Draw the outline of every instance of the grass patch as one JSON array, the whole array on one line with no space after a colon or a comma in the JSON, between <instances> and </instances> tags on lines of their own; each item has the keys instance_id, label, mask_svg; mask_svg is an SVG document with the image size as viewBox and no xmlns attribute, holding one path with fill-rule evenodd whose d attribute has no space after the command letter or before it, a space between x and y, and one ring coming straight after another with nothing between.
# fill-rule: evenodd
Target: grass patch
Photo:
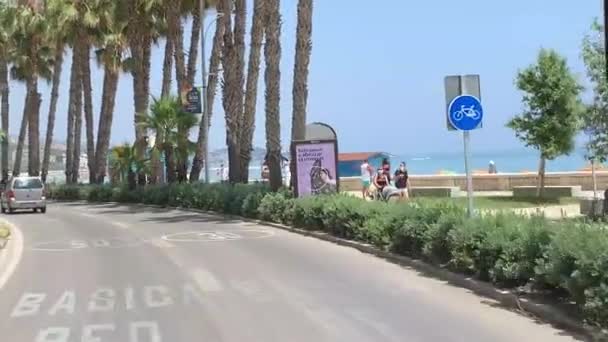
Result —
<instances>
[{"instance_id":1,"label":"grass patch","mask_svg":"<svg viewBox=\"0 0 608 342\"><path fill-rule=\"evenodd\" d=\"M566 198L548 199L503 197L498 196L496 197L474 197L474 204L477 209L494 209L498 210L507 209L532 208L532 207L549 206L573 204L579 204L579 199L570 197ZM427 198L417 198L413 200L417 202L453 204L459 207L467 207L467 197L458 197L456 198L437 198L433 199Z\"/></svg>"},{"instance_id":2,"label":"grass patch","mask_svg":"<svg viewBox=\"0 0 608 342\"><path fill-rule=\"evenodd\" d=\"M1 226L0 227L0 238L5 239L9 237L10 235L10 231L7 227Z\"/></svg>"}]
</instances>

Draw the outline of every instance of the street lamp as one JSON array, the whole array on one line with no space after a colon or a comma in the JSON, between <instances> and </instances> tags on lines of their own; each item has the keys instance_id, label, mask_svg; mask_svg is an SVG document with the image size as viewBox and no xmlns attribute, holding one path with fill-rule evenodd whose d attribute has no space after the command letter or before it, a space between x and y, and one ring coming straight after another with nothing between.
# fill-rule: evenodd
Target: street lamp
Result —
<instances>
[{"instance_id":1,"label":"street lamp","mask_svg":"<svg viewBox=\"0 0 608 342\"><path fill-rule=\"evenodd\" d=\"M202 123L204 126L203 148L204 146L204 165L205 183L210 183L209 156L209 125L210 125L208 113L207 88L207 79L206 60L205 47L206 35L209 31L211 25L224 15L223 13L218 13L215 19L213 19L205 28L205 0L200 0L201 35L201 59L202 93L201 95L202 99Z\"/></svg>"}]
</instances>

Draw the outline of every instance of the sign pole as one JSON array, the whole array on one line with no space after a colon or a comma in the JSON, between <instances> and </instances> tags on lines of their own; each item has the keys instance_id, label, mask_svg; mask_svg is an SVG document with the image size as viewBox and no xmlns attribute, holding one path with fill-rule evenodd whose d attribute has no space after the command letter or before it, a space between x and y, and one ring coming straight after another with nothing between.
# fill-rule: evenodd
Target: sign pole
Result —
<instances>
[{"instance_id":1,"label":"sign pole","mask_svg":"<svg viewBox=\"0 0 608 342\"><path fill-rule=\"evenodd\" d=\"M465 170L466 174L467 192L467 198L468 196L467 204L467 208L468 216L472 218L474 210L473 200L474 194L473 196L472 173L470 166L470 151L469 147L470 143L470 131L463 131L464 153Z\"/></svg>"}]
</instances>

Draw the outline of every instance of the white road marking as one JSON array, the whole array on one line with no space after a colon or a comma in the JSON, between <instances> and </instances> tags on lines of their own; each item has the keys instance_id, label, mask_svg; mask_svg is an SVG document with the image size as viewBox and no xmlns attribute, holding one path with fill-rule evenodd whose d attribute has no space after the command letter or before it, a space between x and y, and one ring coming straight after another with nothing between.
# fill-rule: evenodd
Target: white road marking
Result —
<instances>
[{"instance_id":1,"label":"white road marking","mask_svg":"<svg viewBox=\"0 0 608 342\"><path fill-rule=\"evenodd\" d=\"M100 288L94 292L88 305L88 311L93 312L109 312L114 310L115 298L115 290L108 288Z\"/></svg>"},{"instance_id":2,"label":"white road marking","mask_svg":"<svg viewBox=\"0 0 608 342\"><path fill-rule=\"evenodd\" d=\"M11 232L10 240L4 250L0 250L0 290L5 285L16 269L22 257L24 240L21 230L7 221L3 220L1 221L7 224Z\"/></svg>"},{"instance_id":3,"label":"white road marking","mask_svg":"<svg viewBox=\"0 0 608 342\"><path fill-rule=\"evenodd\" d=\"M147 321L142 321L140 322L135 322L131 323L130 328L129 334L130 338L130 342L161 342L162 338L161 337L160 330L157 322ZM148 339L140 339L140 330L148 330Z\"/></svg>"},{"instance_id":4,"label":"white road marking","mask_svg":"<svg viewBox=\"0 0 608 342\"><path fill-rule=\"evenodd\" d=\"M183 304L186 305L190 305L195 304L195 301L199 303L200 304L204 304L203 297L203 296L199 289L198 289L192 284L185 284L183 288Z\"/></svg>"},{"instance_id":5,"label":"white road marking","mask_svg":"<svg viewBox=\"0 0 608 342\"><path fill-rule=\"evenodd\" d=\"M170 295L167 287L163 286L144 286L144 299L147 306L151 308L155 308L167 306L172 305L174 302Z\"/></svg>"},{"instance_id":6,"label":"white road marking","mask_svg":"<svg viewBox=\"0 0 608 342\"><path fill-rule=\"evenodd\" d=\"M74 291L65 291L63 295L49 311L49 315L54 316L58 311L63 310L68 314L74 314L75 310L76 300L76 296Z\"/></svg>"},{"instance_id":7,"label":"white road marking","mask_svg":"<svg viewBox=\"0 0 608 342\"><path fill-rule=\"evenodd\" d=\"M109 223L121 229L129 229L130 227L131 226L127 224L122 222L114 221L109 221Z\"/></svg>"},{"instance_id":8,"label":"white road marking","mask_svg":"<svg viewBox=\"0 0 608 342\"><path fill-rule=\"evenodd\" d=\"M24 293L15 307L11 313L11 317L20 317L32 315L37 315L40 309L41 303L46 299L46 294L42 293Z\"/></svg>"},{"instance_id":9,"label":"white road marking","mask_svg":"<svg viewBox=\"0 0 608 342\"><path fill-rule=\"evenodd\" d=\"M37 335L35 342L68 342L70 335L70 329L66 327L50 327L40 331Z\"/></svg>"},{"instance_id":10,"label":"white road marking","mask_svg":"<svg viewBox=\"0 0 608 342\"><path fill-rule=\"evenodd\" d=\"M217 292L223 289L221 284L213 274L208 271L201 268L196 268L190 272L192 277L202 292Z\"/></svg>"},{"instance_id":11,"label":"white road marking","mask_svg":"<svg viewBox=\"0 0 608 342\"><path fill-rule=\"evenodd\" d=\"M102 338L98 336L95 336L95 332L108 331L114 331L116 327L112 324L99 324L97 325L86 325L83 327L82 342L102 342Z\"/></svg>"},{"instance_id":12,"label":"white road marking","mask_svg":"<svg viewBox=\"0 0 608 342\"><path fill-rule=\"evenodd\" d=\"M125 306L126 310L131 310L135 307L134 298L134 289L130 286L125 289Z\"/></svg>"},{"instance_id":13,"label":"white road marking","mask_svg":"<svg viewBox=\"0 0 608 342\"><path fill-rule=\"evenodd\" d=\"M147 242L152 245L159 248L175 248L176 246L166 240L162 239L150 239L152 240L148 240Z\"/></svg>"}]
</instances>

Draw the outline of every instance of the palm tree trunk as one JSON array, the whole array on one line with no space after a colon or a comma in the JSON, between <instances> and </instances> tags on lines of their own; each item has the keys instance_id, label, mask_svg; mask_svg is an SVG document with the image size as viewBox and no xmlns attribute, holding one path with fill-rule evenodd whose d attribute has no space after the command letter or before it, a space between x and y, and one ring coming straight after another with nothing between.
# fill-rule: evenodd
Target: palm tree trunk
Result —
<instances>
[{"instance_id":1,"label":"palm tree trunk","mask_svg":"<svg viewBox=\"0 0 608 342\"><path fill-rule=\"evenodd\" d=\"M196 68L200 38L201 28L200 5L200 1L197 0L194 9L192 13L192 28L190 40L190 44L188 57L187 72L187 83L190 85L194 85L195 78L196 74Z\"/></svg>"},{"instance_id":2,"label":"palm tree trunk","mask_svg":"<svg viewBox=\"0 0 608 342\"><path fill-rule=\"evenodd\" d=\"M312 26L313 0L299 0L298 5L297 25L296 34L296 47L294 69L294 77L292 94L293 104L291 140L294 141L302 140L305 138L306 122L307 115L306 111L308 94L308 79L310 59L312 48ZM291 175L296 173L295 159L292 156L290 165ZM290 179L295 180L295 176Z\"/></svg>"},{"instance_id":3,"label":"palm tree trunk","mask_svg":"<svg viewBox=\"0 0 608 342\"><path fill-rule=\"evenodd\" d=\"M210 60L209 72L207 86L207 115L210 119L208 121L210 124L212 115L218 80L218 74L221 61L221 55L224 27L224 25L221 25L218 19L216 26ZM190 175L190 181L194 182L199 180L204 160L205 150L204 142L205 138L205 128L204 126L205 120L201 120L199 127L199 133L197 143L197 147Z\"/></svg>"},{"instance_id":4,"label":"palm tree trunk","mask_svg":"<svg viewBox=\"0 0 608 342\"><path fill-rule=\"evenodd\" d=\"M27 82L26 86L29 96L31 97L28 116L29 120L28 125L28 175L34 177L40 175L40 145L39 118L41 97L37 90L38 86L37 76L33 75Z\"/></svg>"},{"instance_id":5,"label":"palm tree trunk","mask_svg":"<svg viewBox=\"0 0 608 342\"><path fill-rule=\"evenodd\" d=\"M43 158L42 171L41 177L43 182L46 182L49 169L50 155L52 146L56 111L59 94L59 89L61 77L63 61L64 47L63 42L58 42L56 45L55 58L53 70L53 74L51 94L48 116L46 135Z\"/></svg>"},{"instance_id":6,"label":"palm tree trunk","mask_svg":"<svg viewBox=\"0 0 608 342\"><path fill-rule=\"evenodd\" d=\"M177 93L178 97L187 86L192 86L186 84L186 74L184 53L183 40L183 25L180 16L181 0L173 0L173 4L169 8L169 35L171 36L174 47L174 51L175 67L177 83Z\"/></svg>"},{"instance_id":7,"label":"palm tree trunk","mask_svg":"<svg viewBox=\"0 0 608 342\"><path fill-rule=\"evenodd\" d=\"M261 50L264 33L265 0L255 0L251 33L251 43L250 52L248 60L248 67L246 87L241 134L241 159L240 163L241 173L241 182L247 183L249 179L249 166L251 158L253 133L255 129L255 120L257 92L261 55Z\"/></svg>"},{"instance_id":8,"label":"palm tree trunk","mask_svg":"<svg viewBox=\"0 0 608 342\"><path fill-rule=\"evenodd\" d=\"M28 118L28 114L31 100L30 96L26 95L24 108L17 145L14 162L13 163L13 170L12 175L16 176L20 175L21 167L23 156L23 151L27 132Z\"/></svg>"},{"instance_id":9,"label":"palm tree trunk","mask_svg":"<svg viewBox=\"0 0 608 342\"><path fill-rule=\"evenodd\" d=\"M222 57L222 61L224 76L223 104L226 115L226 135L228 151L229 167L229 181L233 183L240 181L240 146L239 142L240 130L240 122L242 118L243 106L243 79L242 70L239 72L240 59L240 53L237 49L238 40L232 30L231 16L225 14L221 19L224 26L224 41ZM235 32L240 32L236 27L237 22L242 23L241 17L244 15L244 1L238 0L235 3L236 14L235 21ZM224 13L232 13L232 0L223 0L222 6Z\"/></svg>"},{"instance_id":10,"label":"palm tree trunk","mask_svg":"<svg viewBox=\"0 0 608 342\"><path fill-rule=\"evenodd\" d=\"M266 97L266 146L268 158L268 165L270 173L270 183L271 189L275 191L282 186L281 165L280 122L280 63L281 55L280 36L281 32L280 21L280 0L268 0L267 22L265 26L266 43L264 49L266 66L265 73Z\"/></svg>"},{"instance_id":11,"label":"palm tree trunk","mask_svg":"<svg viewBox=\"0 0 608 342\"><path fill-rule=\"evenodd\" d=\"M79 50L78 46L75 46L72 51L72 58L69 94L69 103L67 119L67 135L65 169L66 181L68 184L72 183L72 172L74 149L74 139L75 129L74 131L75 118L81 110L77 99L82 95L82 83L79 77L79 63L81 62L79 58Z\"/></svg>"},{"instance_id":12,"label":"palm tree trunk","mask_svg":"<svg viewBox=\"0 0 608 342\"><path fill-rule=\"evenodd\" d=\"M173 147L167 146L165 148L165 156L166 172L167 182L171 184L176 182L176 170Z\"/></svg>"},{"instance_id":13,"label":"palm tree trunk","mask_svg":"<svg viewBox=\"0 0 608 342\"><path fill-rule=\"evenodd\" d=\"M0 49L0 92L1 102L0 106L1 126L2 131L5 133L5 138L2 142L1 161L1 175L3 181L8 180L9 174L9 143L10 139L9 132L9 95L8 70L8 66L6 58L5 51Z\"/></svg>"},{"instance_id":14,"label":"palm tree trunk","mask_svg":"<svg viewBox=\"0 0 608 342\"><path fill-rule=\"evenodd\" d=\"M134 104L135 108L134 119L135 134L136 140L135 144L138 156L143 156L146 148L145 137L146 133L144 128L139 123L140 114L146 113L148 106L149 88L150 58L151 40L146 33L136 32L130 33L137 36L130 39L131 51L136 62L132 72L133 80L133 84ZM146 175L142 173L137 173L138 185L145 185L146 181ZM143 34L147 36L142 37Z\"/></svg>"},{"instance_id":15,"label":"palm tree trunk","mask_svg":"<svg viewBox=\"0 0 608 342\"><path fill-rule=\"evenodd\" d=\"M106 67L104 76L102 101L99 120L97 146L96 147L96 166L97 182L102 184L106 175L107 159L110 141L113 115L119 75L118 70Z\"/></svg>"},{"instance_id":16,"label":"palm tree trunk","mask_svg":"<svg viewBox=\"0 0 608 342\"><path fill-rule=\"evenodd\" d=\"M81 70L84 105L85 128L86 132L87 165L89 172L89 183L91 184L95 183L96 178L95 157L94 119L93 113L92 94L90 59L90 45L86 42L82 47L83 49L80 57L81 59Z\"/></svg>"},{"instance_id":17,"label":"palm tree trunk","mask_svg":"<svg viewBox=\"0 0 608 342\"><path fill-rule=\"evenodd\" d=\"M72 160L72 183L76 184L79 182L80 170L80 160L82 141L82 132L83 110L82 111L83 103L83 96L82 87L81 85L77 99L77 103L78 109L74 117L74 132L74 148ZM80 83L82 83L82 76L80 73Z\"/></svg>"},{"instance_id":18,"label":"palm tree trunk","mask_svg":"<svg viewBox=\"0 0 608 342\"><path fill-rule=\"evenodd\" d=\"M162 86L161 97L166 97L170 95L170 91L172 80L173 55L174 46L173 45L173 40L169 37L167 37L165 48L165 52L163 64L163 71Z\"/></svg>"}]
</instances>

